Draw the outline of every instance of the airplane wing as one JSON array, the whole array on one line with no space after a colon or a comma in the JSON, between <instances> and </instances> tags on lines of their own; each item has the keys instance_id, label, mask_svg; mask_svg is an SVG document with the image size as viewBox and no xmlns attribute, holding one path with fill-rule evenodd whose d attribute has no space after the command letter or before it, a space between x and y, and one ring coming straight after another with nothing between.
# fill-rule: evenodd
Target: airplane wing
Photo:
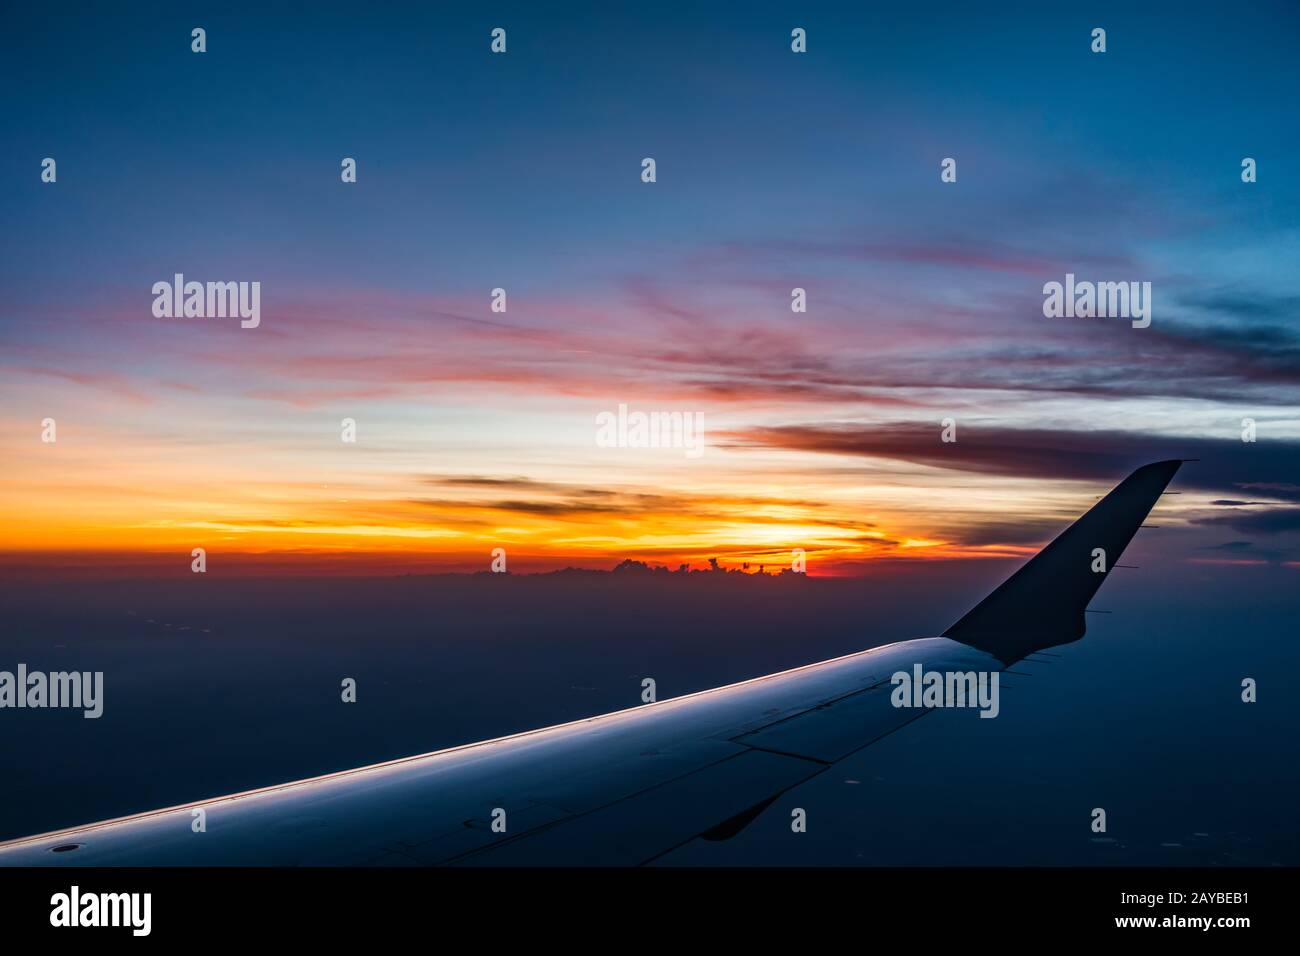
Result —
<instances>
[{"instance_id":1,"label":"airplane wing","mask_svg":"<svg viewBox=\"0 0 1300 956\"><path fill-rule=\"evenodd\" d=\"M513 736L0 844L0 865L174 866L269 865L631 865L648 863L694 839L727 839L786 792L931 710L894 705L891 676L898 671L997 673L1033 650L1081 638L1083 610L1181 464L1174 460L1141 467L942 636L902 642L703 692ZM1095 571L1094 548L1106 551L1105 571Z\"/></svg>"}]
</instances>

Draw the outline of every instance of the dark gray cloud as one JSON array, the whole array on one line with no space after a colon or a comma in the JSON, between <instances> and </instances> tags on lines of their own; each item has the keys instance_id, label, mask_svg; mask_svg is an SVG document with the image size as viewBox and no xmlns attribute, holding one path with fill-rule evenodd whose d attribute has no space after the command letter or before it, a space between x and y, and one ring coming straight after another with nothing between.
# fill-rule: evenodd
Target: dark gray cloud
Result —
<instances>
[{"instance_id":1,"label":"dark gray cloud","mask_svg":"<svg viewBox=\"0 0 1300 956\"><path fill-rule=\"evenodd\" d=\"M782 507L809 510L825 509L827 503L806 498L745 495L722 495L672 494L624 489L600 489L571 484L514 477L473 476L428 476L423 479L426 483L451 489L511 490L536 496L529 498L407 498L407 504L450 513L479 511L561 518L589 515L640 516L651 514L689 515L700 520L732 520L736 514L725 509ZM786 518L765 515L763 521L769 524L807 525L810 520L805 516ZM871 531L876 525L866 521L846 522L836 518L834 527Z\"/></svg>"},{"instance_id":2,"label":"dark gray cloud","mask_svg":"<svg viewBox=\"0 0 1300 956\"><path fill-rule=\"evenodd\" d=\"M1192 523L1205 526L1229 528L1240 533L1251 533L1274 534L1300 530L1300 508L1274 508L1249 511L1237 511L1227 514L1192 519Z\"/></svg>"},{"instance_id":3,"label":"dark gray cloud","mask_svg":"<svg viewBox=\"0 0 1300 956\"><path fill-rule=\"evenodd\" d=\"M1292 322L1300 316L1300 296L1262 293L1256 290L1216 289L1207 292L1183 295L1179 300L1180 304L1207 312L1217 314L1232 320L1243 320L1249 322Z\"/></svg>"},{"instance_id":4,"label":"dark gray cloud","mask_svg":"<svg viewBox=\"0 0 1300 956\"><path fill-rule=\"evenodd\" d=\"M965 472L996 475L1110 481L1147 462L1166 459L1200 459L1184 465L1176 481L1177 488L1233 493L1248 489L1252 495L1275 501L1300 501L1300 487L1288 480L1300 474L1300 443L1284 441L1243 442L1236 438L1175 437L1118 431L1059 431L958 423L957 442L943 443L938 421L861 424L802 425L751 429L726 435L734 447L774 447L831 454L890 459Z\"/></svg>"},{"instance_id":5,"label":"dark gray cloud","mask_svg":"<svg viewBox=\"0 0 1300 956\"><path fill-rule=\"evenodd\" d=\"M1243 540L1235 540L1211 545L1201 546L1198 551L1232 558L1273 563L1291 562L1296 560L1296 551L1272 547L1260 547L1256 542Z\"/></svg>"}]
</instances>

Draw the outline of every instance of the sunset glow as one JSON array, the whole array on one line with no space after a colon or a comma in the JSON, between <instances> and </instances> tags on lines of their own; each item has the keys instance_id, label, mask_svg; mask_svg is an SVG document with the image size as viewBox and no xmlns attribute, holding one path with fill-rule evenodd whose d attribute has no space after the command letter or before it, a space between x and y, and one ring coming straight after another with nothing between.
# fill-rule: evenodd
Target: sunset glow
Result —
<instances>
[{"instance_id":1,"label":"sunset glow","mask_svg":"<svg viewBox=\"0 0 1300 956\"><path fill-rule=\"evenodd\" d=\"M214 569L278 557L304 567L486 570L493 548L506 548L513 570L613 566L622 560L780 570L803 548L811 575L862 572L878 561L1029 554L1133 467L1158 458L1201 458L1159 516L1195 558L1292 562L1300 486L1300 382L1295 365L1296 183L1282 173L1243 185L1236 157L1207 147L1196 132L1213 119L1261 156L1295 153L1280 87L1225 71L1192 128L1176 104L1194 90L1162 89L1160 134L1126 93L1150 85L1121 57L1081 88L1027 60L1001 56L974 86L945 59L919 69L907 58L928 47L913 23L894 23L891 46L868 60L827 28L808 63L757 35L710 48L710 73L735 80L703 86L667 67L647 86L631 62L700 61L678 36L642 23L629 64L594 49L543 79L525 50L493 62L456 42L435 58L386 34L356 34L322 14L368 71L342 77L329 56L280 57L274 30L242 29L198 72L184 47L159 66L178 86L158 89L155 70L120 70L109 49L67 49L31 77L71 70L116 77L111 91L87 83L87 116L101 98L145 104L98 143L97 172L66 164L55 185L35 175L38 156L87 134L37 78L14 103L5 138L21 133L4 216L18 241L0 264L5 297L0 335L1 548L14 566L26 555L147 554L186 568L192 548L207 548ZM1044 287L1073 276L1147 283L1152 322L1044 315ZM185 280L260 282L260 321L158 315L153 287ZM601 447L597 417L620 409L701 417L704 449ZM1016 51L1066 39L1028 17L999 39ZM277 110L252 112L234 140L224 117L243 113L245 89L273 90ZM545 18L520 17L520 31L542 50L565 40ZM1015 107L1027 83L1074 119ZM1165 32L1141 33L1151 58L1183 56ZM1086 44L1048 51L1094 73ZM940 182L939 160L960 155L961 179ZM339 182L339 156L357 155L358 181ZM647 151L659 160L657 183L637 178ZM1245 419L1257 422L1259 442L1241 442ZM390 103L380 114L333 104Z\"/></svg>"}]
</instances>

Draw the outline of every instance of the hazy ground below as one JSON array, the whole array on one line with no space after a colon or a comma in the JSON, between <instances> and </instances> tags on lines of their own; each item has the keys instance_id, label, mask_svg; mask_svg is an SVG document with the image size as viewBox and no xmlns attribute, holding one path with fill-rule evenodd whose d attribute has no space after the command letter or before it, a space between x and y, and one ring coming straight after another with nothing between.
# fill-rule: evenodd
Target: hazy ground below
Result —
<instances>
[{"instance_id":1,"label":"hazy ground below","mask_svg":"<svg viewBox=\"0 0 1300 956\"><path fill-rule=\"evenodd\" d=\"M1004 577L1013 565L986 561L891 566L863 579L611 575L479 576L269 580L190 575L166 580L22 580L0 585L1 670L103 670L105 714L95 721L67 711L0 710L1 839L323 773L638 705L642 678L654 677L662 699L901 639L937 634ZM955 864L1002 863L1275 864L1300 862L1294 812L1299 804L1295 569L1184 564L1128 572L1105 586L1094 606L1116 613L1090 616L1090 634L1054 664L1019 667L1033 676L1006 680L1000 718L980 721L973 711L936 714L851 758L786 797L730 843L688 846L665 862ZM1102 838L1088 828L1093 807L1107 808L1110 829ZM790 833L789 806L808 810L808 833ZM358 681L358 703L341 703L340 682L347 676ZM1259 703L1240 702L1242 677L1259 681Z\"/></svg>"}]
</instances>

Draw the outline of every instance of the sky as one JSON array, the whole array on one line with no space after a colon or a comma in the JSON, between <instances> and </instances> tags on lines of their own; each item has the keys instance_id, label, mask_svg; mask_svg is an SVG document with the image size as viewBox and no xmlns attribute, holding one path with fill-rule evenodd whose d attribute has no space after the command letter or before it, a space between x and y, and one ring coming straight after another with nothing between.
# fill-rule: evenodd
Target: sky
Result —
<instances>
[{"instance_id":1,"label":"sky","mask_svg":"<svg viewBox=\"0 0 1300 956\"><path fill-rule=\"evenodd\" d=\"M0 263L0 564L189 567L191 548L206 548L210 566L307 570L487 570L494 548L506 549L512 570L613 566L626 557L667 564L785 567L802 548L811 574L866 574L874 563L1030 554L1140 463L1189 457L1159 515L1168 561L1300 567L1300 182L1297 177L1300 12L1292 5L932 5L926 19L884 4L566 5L411 6L380 18L334 3L303 9L169 4L13 11L1 42L0 213L9 240ZM261 322L154 316L152 286L179 273L191 280L261 282ZM1078 280L1151 282L1152 325L1111 318L1045 318L1043 284ZM705 451L601 446L597 418L618 409L702 415ZM207 30L207 53L190 52L193 27ZM489 51L492 28L507 30L507 52ZM1090 51L1092 28L1107 29L1106 53ZM792 28L807 30L807 53L791 52ZM356 158L357 182L340 181L342 158ZM957 182L941 182L940 162L956 158ZM43 158L57 159L57 182L41 182ZM1242 158L1256 159L1257 182L1242 182ZM806 289L807 312L791 311L793 288ZM492 289L507 290L506 312L492 312ZM356 421L356 442L341 441L342 419ZM56 420L57 442L41 441L44 419ZM643 158L655 159L656 182L642 182ZM941 441L942 420L955 421L956 442Z\"/></svg>"}]
</instances>

